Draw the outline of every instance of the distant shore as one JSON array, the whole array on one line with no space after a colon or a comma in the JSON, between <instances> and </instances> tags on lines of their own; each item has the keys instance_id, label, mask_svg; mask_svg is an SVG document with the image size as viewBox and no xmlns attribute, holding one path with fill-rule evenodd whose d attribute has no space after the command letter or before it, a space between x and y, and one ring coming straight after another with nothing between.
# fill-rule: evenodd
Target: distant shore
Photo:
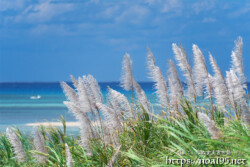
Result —
<instances>
[{"instance_id":1,"label":"distant shore","mask_svg":"<svg viewBox=\"0 0 250 167\"><path fill-rule=\"evenodd\" d=\"M62 126L62 123L60 122L39 122L37 123L32 123L24 124L27 126ZM69 127L73 127L80 126L80 123L78 122L66 122L66 126Z\"/></svg>"},{"instance_id":2,"label":"distant shore","mask_svg":"<svg viewBox=\"0 0 250 167\"><path fill-rule=\"evenodd\" d=\"M27 126L54 126L59 127L57 126L62 126L62 122L38 122L36 123L28 123L24 125ZM69 127L78 127L80 126L80 122L66 122L66 126ZM99 124L96 122L92 122L92 126L93 125L95 126Z\"/></svg>"}]
</instances>

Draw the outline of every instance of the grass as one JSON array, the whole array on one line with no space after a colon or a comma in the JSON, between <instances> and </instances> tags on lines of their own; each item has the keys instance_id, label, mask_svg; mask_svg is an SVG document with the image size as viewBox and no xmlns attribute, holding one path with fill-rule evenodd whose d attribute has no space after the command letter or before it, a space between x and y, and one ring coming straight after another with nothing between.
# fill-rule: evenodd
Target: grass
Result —
<instances>
[{"instance_id":1,"label":"grass","mask_svg":"<svg viewBox=\"0 0 250 167\"><path fill-rule=\"evenodd\" d=\"M186 115L181 118L170 118L163 110L161 115L154 115L152 121L149 115L144 111L142 106L138 106L136 112L136 118L124 120L123 127L123 131L118 133L121 146L119 155L114 161L113 166L168 166L166 163L166 156L170 159L182 159L189 160L221 158L240 159L246 159L249 165L250 155L250 146L249 127L238 120L225 118L218 110L214 110L216 123L217 127L221 130L223 137L217 140L212 140L209 133L204 125L196 118L197 107L192 106L186 99L181 106ZM64 119L62 116L61 121L64 128L46 127L40 126L39 129L43 135L48 152L45 156L48 156L48 161L43 166L55 166L62 167L66 166L66 159L65 142L69 145L70 151L72 155L74 166L107 166L117 149L110 145L105 145L101 138L92 139L90 145L93 152L93 156L87 156L83 147L79 146L80 137L76 135L74 136L67 134L67 127ZM16 160L14 152L8 139L3 132L0 136L0 166L31 167L42 166L38 164L34 156L41 153L34 151L33 135L24 135L19 129L15 129L22 143L27 155L25 163L20 163ZM221 155L217 155L218 150L226 152ZM192 166L202 166L199 164L192 164ZM224 166L222 165L206 165L209 166ZM210 155L206 155L207 151L210 151ZM226 154L230 152L230 156Z\"/></svg>"}]
</instances>

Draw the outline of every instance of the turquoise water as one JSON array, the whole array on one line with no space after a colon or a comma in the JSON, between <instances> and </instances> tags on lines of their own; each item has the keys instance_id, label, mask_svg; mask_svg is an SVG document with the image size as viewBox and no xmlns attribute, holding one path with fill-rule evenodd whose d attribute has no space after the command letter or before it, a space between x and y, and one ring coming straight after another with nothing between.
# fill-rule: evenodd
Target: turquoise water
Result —
<instances>
[{"instance_id":1,"label":"turquoise water","mask_svg":"<svg viewBox=\"0 0 250 167\"><path fill-rule=\"evenodd\" d=\"M0 83L0 131L4 131L7 126L17 126L25 130L30 130L30 127L25 126L25 124L30 123L52 121L57 121L60 119L60 115L63 115L66 121L76 121L72 114L66 108L63 103L66 99L61 88L59 83ZM114 89L126 95L131 100L131 92L124 91L120 86L118 82L108 82L106 83L100 83L101 90L104 96L107 94L107 85ZM156 98L153 87L153 83L139 83L145 92L151 104L156 104ZM40 96L40 98L36 99L37 96ZM72 86L72 82L68 84ZM248 83L248 88L250 85L250 83ZM34 99L32 99L32 95Z\"/></svg>"},{"instance_id":2,"label":"turquoise water","mask_svg":"<svg viewBox=\"0 0 250 167\"><path fill-rule=\"evenodd\" d=\"M0 131L3 131L8 126L14 125L20 127L23 129L30 129L24 124L37 122L56 121L60 119L60 115L63 115L66 121L76 121L71 112L70 113L67 109L63 103L66 99L61 88L59 83L0 83ZM100 83L101 90L105 97L107 93L107 85L114 89L124 94L129 98L131 98L131 92L124 91L120 86L118 82L112 82L108 83ZM140 83L145 92L150 100L154 103L156 100L155 96L152 90L153 83ZM40 96L40 98L36 99L37 96ZM71 86L73 84L69 83Z\"/></svg>"}]
</instances>

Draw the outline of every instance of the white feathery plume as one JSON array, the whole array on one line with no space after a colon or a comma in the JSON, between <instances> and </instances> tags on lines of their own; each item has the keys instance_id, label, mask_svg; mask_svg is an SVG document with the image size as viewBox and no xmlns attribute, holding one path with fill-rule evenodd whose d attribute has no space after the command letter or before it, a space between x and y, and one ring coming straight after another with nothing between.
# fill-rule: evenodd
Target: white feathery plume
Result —
<instances>
[{"instance_id":1,"label":"white feathery plume","mask_svg":"<svg viewBox=\"0 0 250 167\"><path fill-rule=\"evenodd\" d=\"M101 119L101 118L100 114L99 109L96 104L98 103L102 103L104 102L100 87L97 81L92 75L87 75L89 76L83 76L83 80L85 85L86 91L88 95L89 101L92 109L93 119L94 120L96 120L97 118L96 116L98 116L98 119L97 121L102 129L104 125Z\"/></svg>"},{"instance_id":2,"label":"white feathery plume","mask_svg":"<svg viewBox=\"0 0 250 167\"><path fill-rule=\"evenodd\" d=\"M83 80L84 80L87 86L87 88L86 86L88 93L89 91L89 96L93 96L93 98L92 98L95 104L98 103L103 103L103 97L101 92L100 87L98 83L95 78L91 75L87 75L89 76L83 76Z\"/></svg>"},{"instance_id":3,"label":"white feathery plume","mask_svg":"<svg viewBox=\"0 0 250 167\"><path fill-rule=\"evenodd\" d=\"M92 124L90 120L85 111L84 111L80 108L74 104L75 103L65 101L64 103L71 112L75 115L76 119L78 119L80 123L81 137L81 145L86 149L87 155L92 155L92 151L90 147L89 141L94 137L94 134L92 128Z\"/></svg>"},{"instance_id":4,"label":"white feathery plume","mask_svg":"<svg viewBox=\"0 0 250 167\"><path fill-rule=\"evenodd\" d=\"M234 52L233 50L231 55L232 61L232 68L235 72L237 75L237 76L241 82L244 88L247 88L246 82L246 78L244 74L243 60L242 56L243 52L243 41L241 37L239 35L238 40L235 41L235 47Z\"/></svg>"},{"instance_id":5,"label":"white feathery plume","mask_svg":"<svg viewBox=\"0 0 250 167\"><path fill-rule=\"evenodd\" d=\"M105 118L105 122L104 125L105 129L104 129L106 134L103 136L106 138L104 138L107 143L110 143L109 138L113 139L113 143L116 145L120 144L119 138L118 136L118 132L116 131L120 131L122 128L121 119L119 115L120 114L117 114L115 110L101 103L97 103L98 108L100 108L101 109L103 114Z\"/></svg>"},{"instance_id":6,"label":"white feathery plume","mask_svg":"<svg viewBox=\"0 0 250 167\"><path fill-rule=\"evenodd\" d=\"M67 83L63 82L59 83L61 84L61 88L62 87L65 94L68 100L76 104L78 103L78 96L74 89L70 87Z\"/></svg>"},{"instance_id":7,"label":"white feathery plume","mask_svg":"<svg viewBox=\"0 0 250 167\"><path fill-rule=\"evenodd\" d=\"M189 62L186 54L183 47L182 48L181 44L179 48L174 42L172 45L172 48L175 55L175 57L178 63L178 65L182 71L187 81L188 89L188 95L186 95L190 98L193 98L196 102L196 97L195 86L193 77L192 68Z\"/></svg>"},{"instance_id":8,"label":"white feathery plume","mask_svg":"<svg viewBox=\"0 0 250 167\"><path fill-rule=\"evenodd\" d=\"M84 149L85 147L86 153L86 155L91 156L92 156L92 150L90 146L90 139L93 139L94 135L91 127L91 123L88 117L84 114L83 113L80 123L81 139L80 145L81 144Z\"/></svg>"},{"instance_id":9,"label":"white feathery plume","mask_svg":"<svg viewBox=\"0 0 250 167\"><path fill-rule=\"evenodd\" d=\"M162 106L166 108L169 104L169 100L167 86L166 82L159 67L156 66L153 73L154 73L154 76L151 76L155 78L152 80L156 81L155 85L154 86L156 90L156 93L160 102Z\"/></svg>"},{"instance_id":10,"label":"white feathery plume","mask_svg":"<svg viewBox=\"0 0 250 167\"><path fill-rule=\"evenodd\" d=\"M113 102L110 101L110 98L107 98L107 101L108 105L107 106L113 110L114 111L115 111L118 117L121 118L123 117L123 112L119 105L120 104L117 104Z\"/></svg>"},{"instance_id":11,"label":"white feathery plume","mask_svg":"<svg viewBox=\"0 0 250 167\"><path fill-rule=\"evenodd\" d=\"M172 60L170 60L168 61L169 65L168 74L168 78L170 94L170 102L172 106L178 106L179 102L179 98L182 97L184 93L183 92L183 88L180 80L178 75L176 67Z\"/></svg>"},{"instance_id":12,"label":"white feathery plume","mask_svg":"<svg viewBox=\"0 0 250 167\"><path fill-rule=\"evenodd\" d=\"M89 98L87 90L84 83L83 79L79 77L78 80L78 91L79 103L81 110L87 113L93 112L92 108L92 104Z\"/></svg>"},{"instance_id":13,"label":"white feathery plume","mask_svg":"<svg viewBox=\"0 0 250 167\"><path fill-rule=\"evenodd\" d=\"M78 80L72 75L70 75L71 80L75 88L76 90L78 86Z\"/></svg>"},{"instance_id":14,"label":"white feathery plume","mask_svg":"<svg viewBox=\"0 0 250 167\"><path fill-rule=\"evenodd\" d=\"M72 112L76 119L79 120L80 120L82 113L83 115L83 111L80 111L82 110L73 103L74 102L65 101L63 102L70 112Z\"/></svg>"},{"instance_id":15,"label":"white feathery plume","mask_svg":"<svg viewBox=\"0 0 250 167\"><path fill-rule=\"evenodd\" d=\"M102 125L102 129L104 137L104 142L106 145L110 145L113 144L111 132L109 127L108 129L108 123L107 122L103 122Z\"/></svg>"},{"instance_id":16,"label":"white feathery plume","mask_svg":"<svg viewBox=\"0 0 250 167\"><path fill-rule=\"evenodd\" d=\"M169 106L169 100L167 86L166 82L159 67L155 65L155 59L153 55L153 54L149 48L148 49L147 62L147 66L149 70L149 74L151 79L155 82L154 86L156 90L156 94L159 100L161 105L165 108Z\"/></svg>"},{"instance_id":17,"label":"white feathery plume","mask_svg":"<svg viewBox=\"0 0 250 167\"><path fill-rule=\"evenodd\" d=\"M144 91L142 90L140 86L135 80L133 77L132 72L132 60L130 58L129 54L125 54L122 65L123 72L121 84L124 89L127 90L127 91L132 89L135 88L136 94L141 104L147 113L150 113L148 102L147 98Z\"/></svg>"},{"instance_id":18,"label":"white feathery plume","mask_svg":"<svg viewBox=\"0 0 250 167\"><path fill-rule=\"evenodd\" d=\"M66 163L67 167L73 167L73 160L72 155L70 151L69 147L67 143L65 143L66 155Z\"/></svg>"},{"instance_id":19,"label":"white feathery plume","mask_svg":"<svg viewBox=\"0 0 250 167\"><path fill-rule=\"evenodd\" d=\"M228 89L229 95L229 97L231 104L235 104L234 93L234 87L230 72L228 71L226 71L226 81ZM235 105L232 106L234 110L236 110Z\"/></svg>"},{"instance_id":20,"label":"white feathery plume","mask_svg":"<svg viewBox=\"0 0 250 167\"><path fill-rule=\"evenodd\" d=\"M122 116L122 112L120 111L118 111L116 110L118 106L116 106L116 107L112 105L115 103L111 103L110 98L109 100L108 94L106 99L107 101L107 105L104 106L106 106L112 110L113 112L114 110L114 112L121 121Z\"/></svg>"},{"instance_id":21,"label":"white feathery plume","mask_svg":"<svg viewBox=\"0 0 250 167\"><path fill-rule=\"evenodd\" d=\"M133 81L132 66L132 61L129 54L126 53L123 59L122 66L122 74L121 85L124 89L128 91L132 89L133 87Z\"/></svg>"},{"instance_id":22,"label":"white feathery plume","mask_svg":"<svg viewBox=\"0 0 250 167\"><path fill-rule=\"evenodd\" d=\"M225 80L219 67L216 61L210 53L209 54L210 58L210 62L214 72L213 82L214 94L218 104L225 109L226 105L230 105L229 93L227 87Z\"/></svg>"},{"instance_id":23,"label":"white feathery plume","mask_svg":"<svg viewBox=\"0 0 250 167\"><path fill-rule=\"evenodd\" d=\"M135 89L136 94L139 101L143 107L146 112L150 115L149 101L148 103L148 101L145 93L139 84L133 79L133 85Z\"/></svg>"},{"instance_id":24,"label":"white feathery plume","mask_svg":"<svg viewBox=\"0 0 250 167\"><path fill-rule=\"evenodd\" d=\"M151 73L153 71L156 65L155 58L152 52L149 47L147 47L148 51L147 56L147 67L150 73L150 75L154 75Z\"/></svg>"},{"instance_id":25,"label":"white feathery plume","mask_svg":"<svg viewBox=\"0 0 250 167\"><path fill-rule=\"evenodd\" d=\"M243 51L243 40L241 36L240 37L239 35L238 40L234 41L235 43L235 51L238 56L240 59L240 61L244 62L243 61L242 57Z\"/></svg>"},{"instance_id":26,"label":"white feathery plume","mask_svg":"<svg viewBox=\"0 0 250 167\"><path fill-rule=\"evenodd\" d=\"M89 136L93 137L93 133L92 128L91 129L92 124L89 118L86 113L87 112L85 112L80 108L73 103L72 102L64 101L64 103L70 111L74 114L75 118L81 122L85 123L84 124L84 126L80 128L86 128L89 134L88 136Z\"/></svg>"},{"instance_id":27,"label":"white feathery plume","mask_svg":"<svg viewBox=\"0 0 250 167\"><path fill-rule=\"evenodd\" d=\"M246 102L245 104L241 105L241 109L242 113L241 111L241 117L244 122L248 125L250 125L250 109L248 105L247 104Z\"/></svg>"},{"instance_id":28,"label":"white feathery plume","mask_svg":"<svg viewBox=\"0 0 250 167\"><path fill-rule=\"evenodd\" d=\"M83 84L82 86L84 86L86 94L87 94L88 100L92 109L92 111L96 110L97 109L96 104L96 100L94 94L94 92L93 92L86 76L83 76L80 82L84 83Z\"/></svg>"},{"instance_id":29,"label":"white feathery plume","mask_svg":"<svg viewBox=\"0 0 250 167\"><path fill-rule=\"evenodd\" d=\"M207 129L212 139L218 139L222 137L222 134L220 130L216 127L215 122L208 117L207 114L200 112L198 112L198 119L202 121Z\"/></svg>"},{"instance_id":30,"label":"white feathery plume","mask_svg":"<svg viewBox=\"0 0 250 167\"><path fill-rule=\"evenodd\" d=\"M201 51L198 47L197 45L193 44L192 48L193 52L194 60L194 80L196 85L195 86L197 95L200 96L202 95L204 91L203 88L205 83L204 82L207 77L207 71L205 63L205 60L203 55Z\"/></svg>"},{"instance_id":31,"label":"white feathery plume","mask_svg":"<svg viewBox=\"0 0 250 167\"><path fill-rule=\"evenodd\" d=\"M19 138L15 131L9 128L7 128L6 131L6 135L11 144L11 146L12 146L17 159L17 161L21 163L25 161L26 157L26 153L23 147L22 143Z\"/></svg>"},{"instance_id":32,"label":"white feathery plume","mask_svg":"<svg viewBox=\"0 0 250 167\"><path fill-rule=\"evenodd\" d=\"M247 101L245 97L246 97L246 95L242 85L240 81L233 70L231 68L230 72L229 72L231 77L230 77L232 81L232 88L231 88L233 93L234 99L237 103L237 104L242 105L246 103L247 103Z\"/></svg>"},{"instance_id":33,"label":"white feathery plume","mask_svg":"<svg viewBox=\"0 0 250 167\"><path fill-rule=\"evenodd\" d=\"M34 132L34 143L35 149L36 151L44 154L48 154L48 151L45 145L45 143L44 138L42 134L37 127L35 127ZM47 162L46 161L48 160L48 157L44 155L38 154L35 155L35 156L39 164L43 164Z\"/></svg>"},{"instance_id":34,"label":"white feathery plume","mask_svg":"<svg viewBox=\"0 0 250 167\"><path fill-rule=\"evenodd\" d=\"M241 110L241 116L243 121L249 125L250 124L250 120L249 115L250 117L250 111L249 107L247 103L246 95L243 87L240 81L236 75L233 69L229 70L231 71L227 71L227 82L229 90L230 96L230 100L231 100L233 104L237 104L238 108L239 106ZM235 111L236 110L236 106L234 106Z\"/></svg>"},{"instance_id":35,"label":"white feathery plume","mask_svg":"<svg viewBox=\"0 0 250 167\"><path fill-rule=\"evenodd\" d=\"M102 103L97 103L98 108L99 108L104 112L102 112L106 120L107 123L108 121L108 126L109 124L108 128L115 129L121 129L121 120L120 116L116 111L111 108L107 106Z\"/></svg>"},{"instance_id":36,"label":"white feathery plume","mask_svg":"<svg viewBox=\"0 0 250 167\"><path fill-rule=\"evenodd\" d=\"M246 87L247 89L246 84L246 78L244 74L243 67L241 66L243 66L241 61L240 59L234 51L233 50L231 55L232 61L232 69L235 71L241 82L245 89Z\"/></svg>"},{"instance_id":37,"label":"white feathery plume","mask_svg":"<svg viewBox=\"0 0 250 167\"><path fill-rule=\"evenodd\" d=\"M207 68L206 64L205 59L201 51L197 45L193 44L192 48L194 56L194 77L196 89L196 93L199 97L200 96L204 93L203 87L206 86L206 89L209 94L211 94L211 82L210 82Z\"/></svg>"},{"instance_id":38,"label":"white feathery plume","mask_svg":"<svg viewBox=\"0 0 250 167\"><path fill-rule=\"evenodd\" d=\"M121 111L121 115L124 115L124 113L126 117L131 118L133 117L133 112L129 103L129 102L125 96L119 92L114 90L109 87L108 86L108 90L109 94L108 93L109 100L112 104L113 108L114 106L115 111Z\"/></svg>"},{"instance_id":39,"label":"white feathery plume","mask_svg":"<svg viewBox=\"0 0 250 167\"><path fill-rule=\"evenodd\" d=\"M97 81L92 75L88 75L87 77L88 79L88 83L89 83L94 94L94 96L96 100L96 102L103 103L104 99L103 101L103 95L102 95L100 87Z\"/></svg>"},{"instance_id":40,"label":"white feathery plume","mask_svg":"<svg viewBox=\"0 0 250 167\"><path fill-rule=\"evenodd\" d=\"M213 94L213 88L214 90L213 85L213 77L209 72L208 75L208 79L206 85L206 92L208 95L208 97L212 98L209 100L212 100Z\"/></svg>"}]
</instances>

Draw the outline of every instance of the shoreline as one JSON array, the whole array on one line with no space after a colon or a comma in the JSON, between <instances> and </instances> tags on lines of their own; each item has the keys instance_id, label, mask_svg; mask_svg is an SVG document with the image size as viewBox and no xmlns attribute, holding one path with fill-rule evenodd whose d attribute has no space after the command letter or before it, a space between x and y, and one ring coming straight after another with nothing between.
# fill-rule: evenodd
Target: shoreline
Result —
<instances>
[{"instance_id":1,"label":"shoreline","mask_svg":"<svg viewBox=\"0 0 250 167\"><path fill-rule=\"evenodd\" d=\"M55 127L63 126L62 123L63 122L37 122L35 123L28 123L23 125L28 126L57 126ZM76 122L76 121L74 122L66 122L66 127L79 127L81 125L80 122ZM98 122L96 121L92 121L94 122L91 122L93 126L98 126Z\"/></svg>"},{"instance_id":2,"label":"shoreline","mask_svg":"<svg viewBox=\"0 0 250 167\"><path fill-rule=\"evenodd\" d=\"M62 123L63 122L38 122L36 123L28 123L24 125L26 126L63 126ZM66 122L66 126L69 127L75 127L80 126L80 122Z\"/></svg>"}]
</instances>

